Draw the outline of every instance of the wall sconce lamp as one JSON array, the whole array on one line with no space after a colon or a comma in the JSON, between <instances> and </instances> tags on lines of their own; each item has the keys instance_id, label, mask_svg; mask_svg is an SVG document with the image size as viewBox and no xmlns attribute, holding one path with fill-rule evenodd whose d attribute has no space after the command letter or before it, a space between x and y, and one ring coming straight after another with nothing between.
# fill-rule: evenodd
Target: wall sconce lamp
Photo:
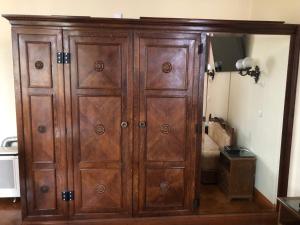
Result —
<instances>
[{"instance_id":1,"label":"wall sconce lamp","mask_svg":"<svg viewBox=\"0 0 300 225\"><path fill-rule=\"evenodd\" d=\"M215 74L215 70L211 68L213 67L209 64L207 64L207 75L211 77L212 79L213 80L214 80Z\"/></svg>"},{"instance_id":2,"label":"wall sconce lamp","mask_svg":"<svg viewBox=\"0 0 300 225\"><path fill-rule=\"evenodd\" d=\"M243 76L250 75L248 76L254 77L255 82L257 83L259 79L260 75L260 70L258 66L256 64L255 67L254 67L254 62L252 58L248 57L246 57L246 58L238 60L236 63L236 67L239 72L240 75ZM255 68L253 69L252 69L253 67Z\"/></svg>"}]
</instances>

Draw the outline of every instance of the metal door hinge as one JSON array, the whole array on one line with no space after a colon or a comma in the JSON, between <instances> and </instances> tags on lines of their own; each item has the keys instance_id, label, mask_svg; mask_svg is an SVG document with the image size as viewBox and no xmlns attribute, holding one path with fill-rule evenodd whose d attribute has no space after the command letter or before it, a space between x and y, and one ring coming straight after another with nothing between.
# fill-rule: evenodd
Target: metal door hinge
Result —
<instances>
[{"instance_id":1,"label":"metal door hinge","mask_svg":"<svg viewBox=\"0 0 300 225\"><path fill-rule=\"evenodd\" d=\"M60 64L69 64L71 59L71 57L70 53L62 52L58 52L57 55L57 63Z\"/></svg>"},{"instance_id":2,"label":"metal door hinge","mask_svg":"<svg viewBox=\"0 0 300 225\"><path fill-rule=\"evenodd\" d=\"M74 200L74 192L72 191L64 191L66 192L62 192L62 200L65 201L70 201Z\"/></svg>"},{"instance_id":3,"label":"metal door hinge","mask_svg":"<svg viewBox=\"0 0 300 225\"><path fill-rule=\"evenodd\" d=\"M203 43L199 44L198 49L198 53L199 55L203 53L203 44L201 44Z\"/></svg>"},{"instance_id":4,"label":"metal door hinge","mask_svg":"<svg viewBox=\"0 0 300 225\"><path fill-rule=\"evenodd\" d=\"M201 127L199 123L195 124L195 132L198 134L202 133L201 132Z\"/></svg>"},{"instance_id":5,"label":"metal door hinge","mask_svg":"<svg viewBox=\"0 0 300 225\"><path fill-rule=\"evenodd\" d=\"M199 199L194 199L193 202L193 208L195 209L199 208L200 204L200 199L198 198Z\"/></svg>"}]
</instances>

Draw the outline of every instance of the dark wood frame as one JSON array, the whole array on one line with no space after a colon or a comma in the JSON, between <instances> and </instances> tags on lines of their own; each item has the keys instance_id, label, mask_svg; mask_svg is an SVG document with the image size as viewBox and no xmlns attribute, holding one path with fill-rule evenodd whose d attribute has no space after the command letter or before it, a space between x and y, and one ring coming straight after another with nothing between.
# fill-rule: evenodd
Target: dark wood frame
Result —
<instances>
[{"instance_id":1,"label":"dark wood frame","mask_svg":"<svg viewBox=\"0 0 300 225\"><path fill-rule=\"evenodd\" d=\"M299 211L296 210L298 209L291 207L291 206L289 202L291 201L298 202L300 201L300 198L298 197L280 197L282 198L278 198L279 207L278 220L278 224L289 225L293 225L299 224L300 220L300 215Z\"/></svg>"},{"instance_id":2,"label":"dark wood frame","mask_svg":"<svg viewBox=\"0 0 300 225\"><path fill-rule=\"evenodd\" d=\"M280 165L278 187L278 196L286 196L287 192L291 151L295 104L298 74L300 43L300 29L299 25L293 24L286 24L280 21L270 22L272 21L252 21L230 20L215 20L159 18L143 17L140 19L118 19L102 18L80 17L42 16L8 15L2 15L11 22L13 28L20 27L28 25L36 27L47 26L55 28L82 27L95 27L119 29L126 28L149 30L157 30L159 25L159 30L171 31L210 32L258 34L283 35L290 35L290 46L286 86L282 134L281 149ZM26 198L25 181L24 171L25 166L24 157L24 142L21 93L19 70L19 59L17 54L13 54L14 61L16 100L16 105L18 124L19 150L20 158L21 191L23 198ZM190 223L214 221L218 224L224 224L224 216L235 223L243 221L242 218L235 220L236 214L220 216L216 217L202 216L202 219L191 219ZM147 220L147 224L166 222L173 224L185 223L189 220L184 217L176 218L171 217L167 218L163 218ZM264 214L260 213L256 215L257 221L261 221L265 216L269 222L274 220L274 213L270 213ZM17 35L14 33L12 37L14 44L13 52L18 52L17 45ZM250 219L256 214L243 214L242 217ZM135 224L142 224L146 222L142 219L134 221ZM198 118L201 122L202 115L200 110ZM26 209L25 201L22 202L23 209ZM23 210L23 217L26 217L26 210ZM203 101L200 93L199 101ZM110 221L114 224L118 224L119 222ZM204 71L202 69L201 74L203 78ZM201 64L204 65L204 60L201 60ZM103 221L103 224L108 223Z\"/></svg>"},{"instance_id":3,"label":"dark wood frame","mask_svg":"<svg viewBox=\"0 0 300 225\"><path fill-rule=\"evenodd\" d=\"M298 72L299 62L300 40L300 27L297 27L294 34L291 35L290 47L289 56L287 76L286 90L285 99L284 113L282 133L281 149L280 162L279 172L278 189L278 197L283 197L287 195L288 184L289 176L290 162L292 142L293 128L295 107L296 93L297 88Z\"/></svg>"}]
</instances>

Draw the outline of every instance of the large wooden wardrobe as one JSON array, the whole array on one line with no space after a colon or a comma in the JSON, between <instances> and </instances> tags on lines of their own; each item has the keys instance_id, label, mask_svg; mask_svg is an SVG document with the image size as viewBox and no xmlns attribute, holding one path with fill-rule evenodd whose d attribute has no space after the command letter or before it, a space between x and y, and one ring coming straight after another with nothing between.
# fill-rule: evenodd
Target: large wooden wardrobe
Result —
<instances>
[{"instance_id":1,"label":"large wooden wardrobe","mask_svg":"<svg viewBox=\"0 0 300 225\"><path fill-rule=\"evenodd\" d=\"M193 31L188 27L180 27L167 23L144 20L114 19L98 19L86 17L23 16L7 15L12 25L13 51L21 172L22 196L22 207L24 224L41 224L45 221L57 220L62 221L80 221L90 219L100 223L104 218L177 215L190 214L197 209L199 201L199 166L203 78L204 68L200 65L204 64L205 35L198 31Z\"/></svg>"}]
</instances>

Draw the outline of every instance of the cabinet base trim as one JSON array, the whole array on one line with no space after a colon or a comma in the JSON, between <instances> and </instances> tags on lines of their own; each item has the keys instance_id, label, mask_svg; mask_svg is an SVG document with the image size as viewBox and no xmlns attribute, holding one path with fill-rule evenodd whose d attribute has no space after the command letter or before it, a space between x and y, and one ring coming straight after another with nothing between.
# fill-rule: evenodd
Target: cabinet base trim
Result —
<instances>
[{"instance_id":1,"label":"cabinet base trim","mask_svg":"<svg viewBox=\"0 0 300 225\"><path fill-rule=\"evenodd\" d=\"M276 224L277 218L277 214L275 211L269 213L249 214L245 214L207 215L198 215L180 216L158 217L129 218L107 219L80 220L58 221L23 221L22 225L79 225L84 223L86 225L122 225L126 224L137 225L183 225L181 224L190 225L208 224L213 225L223 225L227 224L236 225L272 225Z\"/></svg>"}]
</instances>

